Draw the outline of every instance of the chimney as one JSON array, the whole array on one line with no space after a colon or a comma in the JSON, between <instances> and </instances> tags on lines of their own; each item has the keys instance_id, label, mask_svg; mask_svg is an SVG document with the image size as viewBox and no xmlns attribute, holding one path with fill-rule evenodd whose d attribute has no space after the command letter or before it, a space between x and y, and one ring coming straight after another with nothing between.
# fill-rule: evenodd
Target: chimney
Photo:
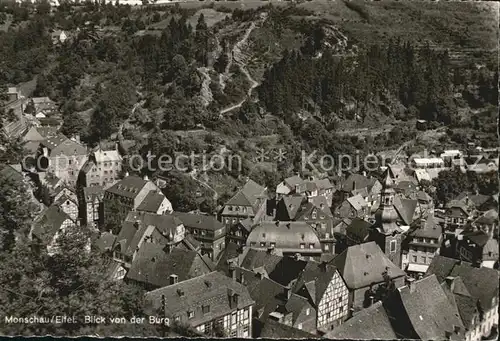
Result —
<instances>
[{"instance_id":1,"label":"chimney","mask_svg":"<svg viewBox=\"0 0 500 341\"><path fill-rule=\"evenodd\" d=\"M445 277L447 278L445 279L447 284L450 289L451 293L452 292L454 291L455 281L455 277L451 276L447 276L449 277Z\"/></svg>"},{"instance_id":2,"label":"chimney","mask_svg":"<svg viewBox=\"0 0 500 341\"><path fill-rule=\"evenodd\" d=\"M289 223L287 223L286 226L289 230L291 228L291 224Z\"/></svg>"},{"instance_id":3,"label":"chimney","mask_svg":"<svg viewBox=\"0 0 500 341\"><path fill-rule=\"evenodd\" d=\"M280 221L278 220L276 220L275 224L278 228L279 227Z\"/></svg>"},{"instance_id":4,"label":"chimney","mask_svg":"<svg viewBox=\"0 0 500 341\"><path fill-rule=\"evenodd\" d=\"M234 280L236 280L236 274L235 267L233 263L230 263L229 266L228 270L229 272L229 277L230 277Z\"/></svg>"},{"instance_id":5,"label":"chimney","mask_svg":"<svg viewBox=\"0 0 500 341\"><path fill-rule=\"evenodd\" d=\"M468 194L466 194L465 201L465 205L468 206L469 206L469 198Z\"/></svg>"},{"instance_id":6,"label":"chimney","mask_svg":"<svg viewBox=\"0 0 500 341\"><path fill-rule=\"evenodd\" d=\"M324 207L324 203L321 203L320 206L321 209L325 208Z\"/></svg>"},{"instance_id":7,"label":"chimney","mask_svg":"<svg viewBox=\"0 0 500 341\"><path fill-rule=\"evenodd\" d=\"M452 335L452 332L448 331L445 331L445 336L446 340L450 340Z\"/></svg>"},{"instance_id":8,"label":"chimney","mask_svg":"<svg viewBox=\"0 0 500 341\"><path fill-rule=\"evenodd\" d=\"M290 287L284 287L284 293L286 298L289 299L290 299L292 291Z\"/></svg>"},{"instance_id":9,"label":"chimney","mask_svg":"<svg viewBox=\"0 0 500 341\"><path fill-rule=\"evenodd\" d=\"M143 180L148 181L149 181L149 179L147 175L144 175L143 178Z\"/></svg>"},{"instance_id":10,"label":"chimney","mask_svg":"<svg viewBox=\"0 0 500 341\"><path fill-rule=\"evenodd\" d=\"M370 306L374 304L374 295L370 295L369 298L370 302Z\"/></svg>"},{"instance_id":11,"label":"chimney","mask_svg":"<svg viewBox=\"0 0 500 341\"><path fill-rule=\"evenodd\" d=\"M363 171L362 174L365 178L367 174L366 171Z\"/></svg>"},{"instance_id":12,"label":"chimney","mask_svg":"<svg viewBox=\"0 0 500 341\"><path fill-rule=\"evenodd\" d=\"M229 301L230 309L231 309L235 308L238 304L238 294L233 291L235 290L229 289L228 291Z\"/></svg>"},{"instance_id":13,"label":"chimney","mask_svg":"<svg viewBox=\"0 0 500 341\"><path fill-rule=\"evenodd\" d=\"M127 170L124 175L124 177L128 177L129 176L129 172Z\"/></svg>"},{"instance_id":14,"label":"chimney","mask_svg":"<svg viewBox=\"0 0 500 341\"><path fill-rule=\"evenodd\" d=\"M356 190L356 182L354 179L353 184L353 191Z\"/></svg>"},{"instance_id":15,"label":"chimney","mask_svg":"<svg viewBox=\"0 0 500 341\"><path fill-rule=\"evenodd\" d=\"M140 220L136 220L134 224L134 227L137 229L141 228L140 227Z\"/></svg>"},{"instance_id":16,"label":"chimney","mask_svg":"<svg viewBox=\"0 0 500 341\"><path fill-rule=\"evenodd\" d=\"M410 292L410 293L414 293L416 285L415 287L415 279L413 278L408 278L407 283L408 281L408 285Z\"/></svg>"},{"instance_id":17,"label":"chimney","mask_svg":"<svg viewBox=\"0 0 500 341\"><path fill-rule=\"evenodd\" d=\"M170 285L177 284L178 282L178 276L175 274L173 274L169 276L170 280Z\"/></svg>"}]
</instances>

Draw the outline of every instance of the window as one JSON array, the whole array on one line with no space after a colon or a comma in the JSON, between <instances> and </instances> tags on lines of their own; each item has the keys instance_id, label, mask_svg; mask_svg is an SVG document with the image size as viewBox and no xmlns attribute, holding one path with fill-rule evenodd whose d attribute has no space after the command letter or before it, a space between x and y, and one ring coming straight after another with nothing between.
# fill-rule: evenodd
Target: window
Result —
<instances>
[{"instance_id":1,"label":"window","mask_svg":"<svg viewBox=\"0 0 500 341\"><path fill-rule=\"evenodd\" d=\"M327 232L326 234L325 232L325 237L326 239L330 238L330 234Z\"/></svg>"},{"instance_id":2,"label":"window","mask_svg":"<svg viewBox=\"0 0 500 341\"><path fill-rule=\"evenodd\" d=\"M261 247L265 247L266 245L266 243L265 242L261 242L260 245Z\"/></svg>"},{"instance_id":3,"label":"window","mask_svg":"<svg viewBox=\"0 0 500 341\"><path fill-rule=\"evenodd\" d=\"M271 247L275 247L276 245L276 243L275 242L271 242L270 245Z\"/></svg>"},{"instance_id":4,"label":"window","mask_svg":"<svg viewBox=\"0 0 500 341\"><path fill-rule=\"evenodd\" d=\"M307 308L306 311L306 315L309 316L310 314L310 308Z\"/></svg>"},{"instance_id":5,"label":"window","mask_svg":"<svg viewBox=\"0 0 500 341\"><path fill-rule=\"evenodd\" d=\"M391 240L390 243L390 251L391 253L396 252L396 242L395 240Z\"/></svg>"},{"instance_id":6,"label":"window","mask_svg":"<svg viewBox=\"0 0 500 341\"><path fill-rule=\"evenodd\" d=\"M209 313L210 311L210 306L208 305L204 305L206 306L202 306L202 310L203 314Z\"/></svg>"},{"instance_id":7,"label":"window","mask_svg":"<svg viewBox=\"0 0 500 341\"><path fill-rule=\"evenodd\" d=\"M250 242L250 246L254 246L257 244L254 242Z\"/></svg>"},{"instance_id":8,"label":"window","mask_svg":"<svg viewBox=\"0 0 500 341\"><path fill-rule=\"evenodd\" d=\"M424 256L421 257L422 263L424 263L425 265L426 261L426 257Z\"/></svg>"},{"instance_id":9,"label":"window","mask_svg":"<svg viewBox=\"0 0 500 341\"><path fill-rule=\"evenodd\" d=\"M416 263L417 261L417 256L413 256L413 262Z\"/></svg>"},{"instance_id":10,"label":"window","mask_svg":"<svg viewBox=\"0 0 500 341\"><path fill-rule=\"evenodd\" d=\"M303 243L301 243L300 246L301 249L304 249L305 248L305 244Z\"/></svg>"},{"instance_id":11,"label":"window","mask_svg":"<svg viewBox=\"0 0 500 341\"><path fill-rule=\"evenodd\" d=\"M175 316L174 319L175 322L179 322L180 321L180 317L179 316Z\"/></svg>"},{"instance_id":12,"label":"window","mask_svg":"<svg viewBox=\"0 0 500 341\"><path fill-rule=\"evenodd\" d=\"M324 245L324 250L327 251L329 250L329 245L327 244Z\"/></svg>"},{"instance_id":13,"label":"window","mask_svg":"<svg viewBox=\"0 0 500 341\"><path fill-rule=\"evenodd\" d=\"M298 329L301 330L303 327L302 323L299 323L298 325Z\"/></svg>"},{"instance_id":14,"label":"window","mask_svg":"<svg viewBox=\"0 0 500 341\"><path fill-rule=\"evenodd\" d=\"M188 318L189 319L190 319L194 317L194 312L193 311L189 311L187 312Z\"/></svg>"},{"instance_id":15,"label":"window","mask_svg":"<svg viewBox=\"0 0 500 341\"><path fill-rule=\"evenodd\" d=\"M314 247L314 243L310 243L309 246L310 249L313 249Z\"/></svg>"},{"instance_id":16,"label":"window","mask_svg":"<svg viewBox=\"0 0 500 341\"><path fill-rule=\"evenodd\" d=\"M266 233L262 233L262 237L265 238L266 237Z\"/></svg>"},{"instance_id":17,"label":"window","mask_svg":"<svg viewBox=\"0 0 500 341\"><path fill-rule=\"evenodd\" d=\"M205 236L206 232L207 231L202 230L201 233L202 236Z\"/></svg>"}]
</instances>

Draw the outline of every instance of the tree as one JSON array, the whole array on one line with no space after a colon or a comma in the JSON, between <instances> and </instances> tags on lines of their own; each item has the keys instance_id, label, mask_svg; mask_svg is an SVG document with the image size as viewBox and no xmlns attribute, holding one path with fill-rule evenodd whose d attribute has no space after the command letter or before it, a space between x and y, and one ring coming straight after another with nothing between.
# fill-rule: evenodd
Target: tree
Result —
<instances>
[{"instance_id":1,"label":"tree","mask_svg":"<svg viewBox=\"0 0 500 341\"><path fill-rule=\"evenodd\" d=\"M172 202L173 208L176 211L186 212L198 209L198 198L196 194L199 189L199 187L195 180L192 179L188 176L176 170L169 172L167 177L165 177L166 183L163 191L168 199Z\"/></svg>"},{"instance_id":2,"label":"tree","mask_svg":"<svg viewBox=\"0 0 500 341\"><path fill-rule=\"evenodd\" d=\"M57 240L58 252L50 257L45 247L34 242L26 241L17 243L11 251L0 253L0 315L5 316L42 316L46 317L63 315L76 317L75 323L63 323L3 324L2 333L8 335L33 335L37 334L63 336L93 335L108 336L124 334L147 335L156 336L155 330L146 325L122 324L118 327L110 322L110 318L121 317L143 316L143 293L141 289L109 278L109 262L100 255L96 249L88 248L91 234L87 229L81 227L77 229L67 229L61 232ZM85 324L84 316L104 316L108 322L98 325Z\"/></svg>"},{"instance_id":3,"label":"tree","mask_svg":"<svg viewBox=\"0 0 500 341\"><path fill-rule=\"evenodd\" d=\"M9 172L0 165L0 196L1 200L0 207L0 246L1 250L9 250L13 247L16 234L25 235L29 232L30 225L33 221L37 210L32 201L30 194L31 189L29 185L23 180L21 175L17 176L11 172Z\"/></svg>"}]
</instances>

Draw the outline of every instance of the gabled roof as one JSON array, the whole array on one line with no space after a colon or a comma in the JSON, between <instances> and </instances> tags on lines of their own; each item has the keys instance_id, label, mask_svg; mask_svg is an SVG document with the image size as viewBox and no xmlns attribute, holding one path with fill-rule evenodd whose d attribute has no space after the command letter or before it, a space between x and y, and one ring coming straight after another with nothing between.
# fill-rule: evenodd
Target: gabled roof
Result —
<instances>
[{"instance_id":1,"label":"gabled roof","mask_svg":"<svg viewBox=\"0 0 500 341\"><path fill-rule=\"evenodd\" d=\"M295 175L291 177L289 177L284 179L284 184L288 186L290 189L294 190L296 185L297 185L303 182L304 181L299 175Z\"/></svg>"},{"instance_id":2,"label":"gabled roof","mask_svg":"<svg viewBox=\"0 0 500 341\"><path fill-rule=\"evenodd\" d=\"M491 299L497 295L498 295L499 283L498 284L499 274L498 270L488 268L484 267L478 268L473 267L470 263L462 262L458 260L437 255L433 259L427 271L425 276L432 276L434 273L440 282L444 281L448 276L456 277L460 276L467 289L471 296L479 300L483 308L487 310L491 308Z\"/></svg>"},{"instance_id":3,"label":"gabled roof","mask_svg":"<svg viewBox=\"0 0 500 341\"><path fill-rule=\"evenodd\" d=\"M316 335L298 329L273 320L269 318L264 325L261 331L260 336L262 338L288 338L292 339L296 338L313 339L317 337Z\"/></svg>"},{"instance_id":4,"label":"gabled roof","mask_svg":"<svg viewBox=\"0 0 500 341\"><path fill-rule=\"evenodd\" d=\"M358 218L354 218L351 223L347 227L346 232L347 234L356 236L359 240L363 241L369 236L372 224L362 219Z\"/></svg>"},{"instance_id":5,"label":"gabled roof","mask_svg":"<svg viewBox=\"0 0 500 341\"><path fill-rule=\"evenodd\" d=\"M432 215L428 215L419 228L416 229L409 233L410 236L422 238L426 238L439 239L442 233L442 229L441 228L435 220L434 216Z\"/></svg>"},{"instance_id":6,"label":"gabled roof","mask_svg":"<svg viewBox=\"0 0 500 341\"><path fill-rule=\"evenodd\" d=\"M446 338L446 332L453 332L455 325L463 329L463 325L458 311L449 301L447 296L435 276L429 276L410 284L415 288L411 290L409 286L398 288L399 297L413 328L421 339L425 340L442 339ZM391 299L396 299L392 296Z\"/></svg>"},{"instance_id":7,"label":"gabled roof","mask_svg":"<svg viewBox=\"0 0 500 341\"><path fill-rule=\"evenodd\" d=\"M85 147L61 134L57 134L56 136L51 136L40 142L42 146L46 147L50 152L50 156L64 155L68 156L75 155L87 155L87 150Z\"/></svg>"},{"instance_id":8,"label":"gabled roof","mask_svg":"<svg viewBox=\"0 0 500 341\"><path fill-rule=\"evenodd\" d=\"M33 227L32 234L40 238L46 233L52 238L61 228L64 222L71 219L63 210L56 206L53 205L43 211L35 221Z\"/></svg>"},{"instance_id":9,"label":"gabled roof","mask_svg":"<svg viewBox=\"0 0 500 341\"><path fill-rule=\"evenodd\" d=\"M336 267L332 264L313 262L315 261L308 261L302 271L299 275L293 288L293 292L300 296L310 300L310 303L317 308L327 288L334 276L338 273Z\"/></svg>"},{"instance_id":10,"label":"gabled roof","mask_svg":"<svg viewBox=\"0 0 500 341\"><path fill-rule=\"evenodd\" d=\"M395 196L394 201L394 206L400 217L406 225L410 225L411 224L413 220L413 216L418 203L418 201L416 200L406 199L398 197L400 196Z\"/></svg>"},{"instance_id":11,"label":"gabled roof","mask_svg":"<svg viewBox=\"0 0 500 341\"><path fill-rule=\"evenodd\" d=\"M242 309L254 303L250 296L246 287L230 278L219 272L212 272L208 274L193 278L146 293L145 298L146 299L147 313L153 315L157 314L160 309L165 309L165 313L169 316L178 316L187 320L187 312L192 311L195 315L190 321L190 325L198 325L222 316L232 311L229 300L230 295L238 294L237 308ZM210 304L210 312L202 314L202 306ZM169 303L164 305L162 300Z\"/></svg>"},{"instance_id":12,"label":"gabled roof","mask_svg":"<svg viewBox=\"0 0 500 341\"><path fill-rule=\"evenodd\" d=\"M135 198L143 187L146 185L147 181L139 177L135 176L128 176L123 179L106 190L106 192L112 193L119 196L131 198Z\"/></svg>"},{"instance_id":13,"label":"gabled roof","mask_svg":"<svg viewBox=\"0 0 500 341\"><path fill-rule=\"evenodd\" d=\"M266 189L258 184L254 180L249 179L245 184L225 205L246 206L251 206L256 209L260 200L266 197Z\"/></svg>"},{"instance_id":14,"label":"gabled roof","mask_svg":"<svg viewBox=\"0 0 500 341\"><path fill-rule=\"evenodd\" d=\"M104 252L111 249L116 240L116 236L109 232L104 232L95 243L101 252Z\"/></svg>"},{"instance_id":15,"label":"gabled roof","mask_svg":"<svg viewBox=\"0 0 500 341\"><path fill-rule=\"evenodd\" d=\"M356 195L346 199L349 204L357 211L361 210L362 208L367 206L367 204L366 202L360 194Z\"/></svg>"},{"instance_id":16,"label":"gabled roof","mask_svg":"<svg viewBox=\"0 0 500 341\"><path fill-rule=\"evenodd\" d=\"M496 222L498 223L498 212L494 209L492 209L485 212L472 223L475 224L488 224L490 225Z\"/></svg>"},{"instance_id":17,"label":"gabled roof","mask_svg":"<svg viewBox=\"0 0 500 341\"><path fill-rule=\"evenodd\" d=\"M362 310L333 330L324 335L324 338L331 339L338 339L375 340L393 340L398 338L393 329L388 316L381 302L379 301L367 308Z\"/></svg>"},{"instance_id":18,"label":"gabled roof","mask_svg":"<svg viewBox=\"0 0 500 341\"><path fill-rule=\"evenodd\" d=\"M374 283L380 283L384 281L383 274L386 270L391 278L397 278L405 276L405 272L391 262L374 241L349 247L332 260L332 264L336 266L350 290L366 287Z\"/></svg>"},{"instance_id":19,"label":"gabled roof","mask_svg":"<svg viewBox=\"0 0 500 341\"><path fill-rule=\"evenodd\" d=\"M492 199L492 196L488 195L478 194L473 194L465 192L461 192L456 198L453 199L455 200L464 202L468 199L470 203L472 203L475 207L479 207L487 202Z\"/></svg>"},{"instance_id":20,"label":"gabled roof","mask_svg":"<svg viewBox=\"0 0 500 341\"><path fill-rule=\"evenodd\" d=\"M96 160L97 163L106 162L121 162L122 158L117 150L103 150L99 149L94 152L94 156Z\"/></svg>"},{"instance_id":21,"label":"gabled roof","mask_svg":"<svg viewBox=\"0 0 500 341\"><path fill-rule=\"evenodd\" d=\"M138 211L142 211L154 213L158 212L159 209L161 205L166 198L164 194L160 192L154 191L150 191L146 196L139 206L137 208Z\"/></svg>"},{"instance_id":22,"label":"gabled roof","mask_svg":"<svg viewBox=\"0 0 500 341\"><path fill-rule=\"evenodd\" d=\"M283 257L275 266L269 274L269 278L282 285L287 286L291 284L291 282L297 279L307 266L307 262L302 260L297 260L291 257Z\"/></svg>"},{"instance_id":23,"label":"gabled roof","mask_svg":"<svg viewBox=\"0 0 500 341\"><path fill-rule=\"evenodd\" d=\"M24 134L23 140L26 141L34 141L39 142L45 140L45 137L38 131L37 127L31 127L25 135Z\"/></svg>"},{"instance_id":24,"label":"gabled roof","mask_svg":"<svg viewBox=\"0 0 500 341\"><path fill-rule=\"evenodd\" d=\"M181 212L173 212L172 214L179 219L183 223L185 227L199 229L203 229L213 231L224 229L224 225L213 216L202 214L189 213ZM223 236L224 234L219 235Z\"/></svg>"},{"instance_id":25,"label":"gabled roof","mask_svg":"<svg viewBox=\"0 0 500 341\"><path fill-rule=\"evenodd\" d=\"M285 210L286 212L279 212L280 216L284 213L288 216L288 220L294 220L297 213L301 206L302 200L303 202L303 197L301 196L284 196L280 201L277 206L278 211L279 210Z\"/></svg>"},{"instance_id":26,"label":"gabled roof","mask_svg":"<svg viewBox=\"0 0 500 341\"><path fill-rule=\"evenodd\" d=\"M172 215L161 215L144 212L130 212L127 216L117 237L116 242L120 244L121 252L128 255L132 255L136 250L145 233L148 231L158 230L163 236L167 237L170 233L175 234L176 227L183 224L181 221Z\"/></svg>"},{"instance_id":27,"label":"gabled roof","mask_svg":"<svg viewBox=\"0 0 500 341\"><path fill-rule=\"evenodd\" d=\"M125 278L157 287L162 287L170 284L170 275L177 275L179 282L211 272L210 268L196 251L185 250L175 247L168 252L164 251L164 246L152 243L144 243L140 248Z\"/></svg>"},{"instance_id":28,"label":"gabled roof","mask_svg":"<svg viewBox=\"0 0 500 341\"><path fill-rule=\"evenodd\" d=\"M480 230L476 230L478 231L464 231L461 233L463 236L464 240L469 240L475 244L480 247L484 247L490 238L489 239L489 235L484 232Z\"/></svg>"},{"instance_id":29,"label":"gabled roof","mask_svg":"<svg viewBox=\"0 0 500 341\"><path fill-rule=\"evenodd\" d=\"M268 274L272 272L283 257L272 254L265 251L261 251L249 248L245 248L241 256L240 267L250 270L253 270L257 268L263 267Z\"/></svg>"},{"instance_id":30,"label":"gabled roof","mask_svg":"<svg viewBox=\"0 0 500 341\"><path fill-rule=\"evenodd\" d=\"M296 220L300 220L301 221L310 219L314 220L312 217L313 212L316 211L316 216L318 217L314 219L324 219L333 218L333 215L329 207L326 205L321 208L316 206L313 203L309 202L302 206L301 207L296 215Z\"/></svg>"},{"instance_id":31,"label":"gabled roof","mask_svg":"<svg viewBox=\"0 0 500 341\"><path fill-rule=\"evenodd\" d=\"M83 189L84 197L86 202L93 201L95 197L101 198L104 194L104 188L101 186L92 186L90 187L84 187Z\"/></svg>"},{"instance_id":32,"label":"gabled roof","mask_svg":"<svg viewBox=\"0 0 500 341\"><path fill-rule=\"evenodd\" d=\"M352 192L353 190L362 188L369 187L372 182L371 179L367 178L367 177L360 174L351 174L341 185L341 190L345 192Z\"/></svg>"}]
</instances>

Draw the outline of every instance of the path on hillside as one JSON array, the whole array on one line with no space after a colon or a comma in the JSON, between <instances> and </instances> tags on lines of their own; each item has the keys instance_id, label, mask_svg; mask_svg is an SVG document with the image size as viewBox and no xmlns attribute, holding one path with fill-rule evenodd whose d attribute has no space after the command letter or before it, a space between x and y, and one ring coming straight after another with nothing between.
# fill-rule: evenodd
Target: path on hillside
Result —
<instances>
[{"instance_id":1,"label":"path on hillside","mask_svg":"<svg viewBox=\"0 0 500 341\"><path fill-rule=\"evenodd\" d=\"M397 160L401 151L410 145L411 143L416 141L425 134L430 132L430 130L426 130L419 133L412 139L403 143L396 151L393 158L393 160L394 164ZM442 130L446 129L446 127L442 127L432 130L433 131L436 133Z\"/></svg>"},{"instance_id":2,"label":"path on hillside","mask_svg":"<svg viewBox=\"0 0 500 341\"><path fill-rule=\"evenodd\" d=\"M206 182L197 178L196 176L197 172L197 169L195 169L189 173L192 179L204 187L213 192L213 196L212 197L215 202L217 202L218 198L218 194L217 191Z\"/></svg>"},{"instance_id":3,"label":"path on hillside","mask_svg":"<svg viewBox=\"0 0 500 341\"><path fill-rule=\"evenodd\" d=\"M203 79L200 91L200 96L203 102L203 106L206 107L211 103L213 99L213 95L211 90L210 87L211 82L211 78L208 72L210 70L209 69L205 67L201 67L197 69L202 75Z\"/></svg>"},{"instance_id":4,"label":"path on hillside","mask_svg":"<svg viewBox=\"0 0 500 341\"><path fill-rule=\"evenodd\" d=\"M255 22L252 22L250 26L246 31L242 39L237 42L234 46L232 51L232 55L227 66L224 74L222 78L227 77L228 74L233 62L237 64L240 70L245 76L251 84L247 92L247 96L243 99L238 102L220 110L220 114L222 115L226 113L242 106L244 102L250 98L253 90L260 84L252 78L246 67L247 60L248 56L245 56L242 51L242 47L246 44L249 37L251 33L256 27Z\"/></svg>"}]
</instances>

